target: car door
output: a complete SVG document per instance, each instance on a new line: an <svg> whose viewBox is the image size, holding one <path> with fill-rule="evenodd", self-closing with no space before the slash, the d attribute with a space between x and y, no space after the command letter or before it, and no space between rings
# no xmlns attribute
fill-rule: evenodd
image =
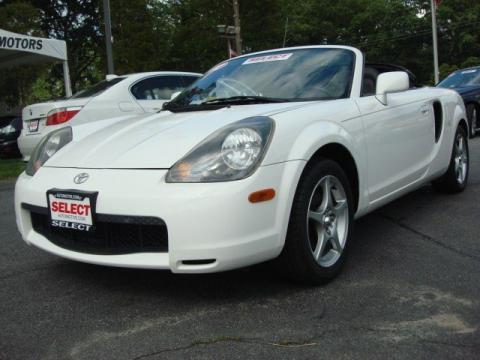
<svg viewBox="0 0 480 360"><path fill-rule="evenodd" d="M384 106L374 95L358 98L357 103L362 115L368 161L368 185L371 204L397 191L414 183L425 174L430 163L430 156L433 150L435 133L431 104L421 91L413 90L387 94L388 104Z"/></svg>
<svg viewBox="0 0 480 360"><path fill-rule="evenodd" d="M170 75L164 75L162 76L155 76L140 80L131 87L131 92L132 94L143 109L147 112L155 112L161 110L163 103L170 100L171 96L176 92L182 91L185 87L189 85L197 79L197 77L190 76Z"/></svg>

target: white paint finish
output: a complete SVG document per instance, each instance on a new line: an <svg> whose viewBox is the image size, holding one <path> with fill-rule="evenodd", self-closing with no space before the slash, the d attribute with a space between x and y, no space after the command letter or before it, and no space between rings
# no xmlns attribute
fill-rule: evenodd
<svg viewBox="0 0 480 360"><path fill-rule="evenodd" d="M398 92L405 91L409 89L409 77L406 72L398 71L393 71L391 72L383 73L379 74L377 79L376 92L376 96L384 105L388 104L387 98L388 98L387 94Z"/></svg>
<svg viewBox="0 0 480 360"><path fill-rule="evenodd" d="M176 272L213 272L244 266L272 258L278 255L283 247L291 206L297 185L305 166L315 152L332 143L343 146L352 155L359 174L359 201L357 218L443 174L449 163L455 131L460 120L465 119L465 108L459 95L451 90L426 88L386 94L386 106L374 96L360 97L363 58L359 50L354 50L357 56L351 98L341 100L232 106L213 111L174 113L144 114L132 120L130 116L76 125L73 129L74 141L63 148L33 177L22 175L17 182L15 199L18 228L26 241L58 255L82 261L106 265L171 269ZM170 239L169 254L143 254L112 256L89 255L68 251L57 247L32 231L28 212L20 208L21 201L46 207L45 192L52 187L99 191L98 212L125 215L158 216L166 221ZM167 184L164 180L166 170L204 139L221 127L246 118L259 115L271 117L275 123L274 135L262 164L252 176L240 181L203 184ZM274 200L254 205L247 202L248 193L271 186L277 194ZM440 100L443 109L444 119L441 136L435 144L432 103ZM181 265L181 260L216 259L214 264L198 266ZM80 185L73 185L73 177L81 172L91 173L89 181Z"/></svg>
<svg viewBox="0 0 480 360"><path fill-rule="evenodd" d="M144 109L148 112L157 112L161 110L162 110L162 105L166 102L170 100L162 100L154 99L152 100L137 100L138 104Z"/></svg>
<svg viewBox="0 0 480 360"><path fill-rule="evenodd" d="M427 170L434 143L434 123L432 118L427 114L422 113L422 107L428 103L430 94L422 89L390 94L387 95L389 105L382 105L375 96L364 97L357 100L362 115L367 146L368 170L368 185L371 201L381 198L396 189L409 184L422 177Z"/></svg>
<svg viewBox="0 0 480 360"><path fill-rule="evenodd" d="M146 113L155 113L164 101L154 100L145 100L137 101L130 92L130 87L134 84L149 78L167 76L193 76L200 77L202 74L183 72L148 72L126 75L125 79L107 89L107 90L94 97L74 99L66 99L30 105L23 109L22 114L24 125L22 132L18 140L19 148L26 161L35 147L42 138L52 131L65 126L76 126L82 124L108 119L120 118L127 114L133 117ZM46 126L46 118L48 113L52 110L67 107L76 107L81 106L81 111L77 114L68 122L54 126ZM39 131L35 133L28 133L28 123L33 119L40 119Z"/></svg>
<svg viewBox="0 0 480 360"><path fill-rule="evenodd" d="M168 184L164 182L166 170L87 170L91 176L88 181L80 185L74 184L73 179L81 171L77 169L41 168L33 180L23 173L17 181L15 196L15 208L18 226L26 242L55 254L76 260L114 266L168 268L176 272L207 272L225 270L270 259L278 255L282 247L294 192L288 189L294 189L304 161L295 161L260 168L254 175L244 180L225 183L197 184ZM161 217L168 225L169 241L169 252L167 256L160 254L146 254L103 256L78 253L59 248L32 230L30 219L27 211L21 208L21 202L47 207L45 192L53 186L60 189L74 189L88 191L98 191L97 212L107 214L124 214ZM275 200L252 205L248 200L249 193L272 186L277 192ZM180 267L180 260L214 258L218 260L213 268Z"/></svg>
<svg viewBox="0 0 480 360"><path fill-rule="evenodd" d="M58 166L67 167L74 163L77 167L100 168L169 168L201 141L219 128L244 118L261 115L268 115L289 109L293 109L305 104L293 103L234 106L214 111L191 112L177 113L164 112L140 118L133 121L129 118L112 123L108 122L109 126L99 129L97 124L92 124L95 128L89 137L69 144L53 158L47 162L45 166ZM89 124L83 126L82 132L87 133ZM75 139L78 126L73 128ZM149 153L153 156L144 156Z"/></svg>

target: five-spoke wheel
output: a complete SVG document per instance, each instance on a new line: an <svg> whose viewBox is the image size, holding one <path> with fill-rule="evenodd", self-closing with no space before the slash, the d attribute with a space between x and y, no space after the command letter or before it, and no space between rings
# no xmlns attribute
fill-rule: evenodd
<svg viewBox="0 0 480 360"><path fill-rule="evenodd" d="M285 245L281 256L282 264L291 276L300 281L317 284L327 281L335 277L340 271L345 259L352 230L354 204L349 180L341 166L334 161L327 159L318 159L318 161L308 164L298 185L292 207Z"/></svg>
<svg viewBox="0 0 480 360"><path fill-rule="evenodd" d="M448 169L444 175L438 179L432 182L433 187L438 191L450 193L457 193L463 191L465 188L467 183L469 171L469 158L468 137L466 129L461 125L459 125L456 131L453 146L450 163Z"/></svg>
<svg viewBox="0 0 480 360"><path fill-rule="evenodd" d="M455 143L454 148L454 167L455 171L456 179L459 184L463 184L466 179L468 167L468 154L467 149L466 140L462 134L457 134Z"/></svg>
<svg viewBox="0 0 480 360"><path fill-rule="evenodd" d="M335 263L342 254L345 243L349 223L348 208L348 201L346 197L344 188L338 178L331 175L327 175L318 182L311 196L308 208L309 209L307 218L308 234L309 241L314 258L321 266L328 267Z"/></svg>

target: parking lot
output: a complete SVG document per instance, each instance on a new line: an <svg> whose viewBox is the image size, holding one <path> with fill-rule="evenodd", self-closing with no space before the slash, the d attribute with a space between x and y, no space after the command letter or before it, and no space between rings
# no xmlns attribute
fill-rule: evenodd
<svg viewBox="0 0 480 360"><path fill-rule="evenodd" d="M67 261L25 245L16 229L13 208L13 182L0 182L0 359L158 359L181 358L211 359L282 358L385 359L478 359L480 351L480 235L480 138L471 142L471 170L469 188L460 195L440 195L425 187L357 221L349 259L342 275L330 284L320 287L299 286L286 281L269 266L260 266L221 274L181 276L167 272L110 268Z"/></svg>

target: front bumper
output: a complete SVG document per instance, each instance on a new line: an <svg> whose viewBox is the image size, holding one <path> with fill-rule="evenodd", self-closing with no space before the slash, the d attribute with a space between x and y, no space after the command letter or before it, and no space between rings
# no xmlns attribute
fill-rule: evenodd
<svg viewBox="0 0 480 360"><path fill-rule="evenodd" d="M15 190L15 208L18 228L26 242L56 255L75 260L103 265L126 267L168 269L181 273L222 271L258 263L278 256L282 249L287 228L290 209L297 183L305 161L291 161L259 168L251 177L240 181L196 184L167 184L164 180L167 170L125 170L54 168L43 167L32 178L24 173L18 178ZM116 255L101 255L68 250L56 245L33 229L30 211L21 204L47 208L46 192L51 188L87 191L98 191L96 213L124 216L155 217L163 220L168 230L168 251L135 253ZM266 188L274 188L277 196L270 201L253 204L248 201L248 194ZM90 176L88 181L80 185L74 184L73 177L82 172L88 172ZM212 260L205 264L206 259Z"/></svg>

